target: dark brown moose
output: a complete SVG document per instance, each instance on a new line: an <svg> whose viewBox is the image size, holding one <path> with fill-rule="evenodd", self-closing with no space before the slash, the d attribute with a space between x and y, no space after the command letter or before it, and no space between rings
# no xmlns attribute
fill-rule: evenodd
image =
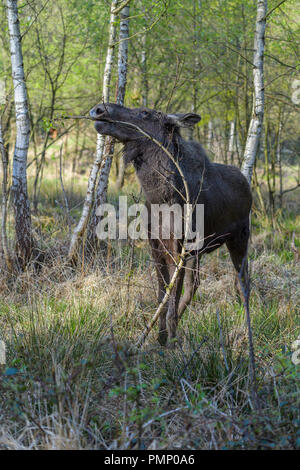
<svg viewBox="0 0 300 470"><path fill-rule="evenodd" d="M144 108L131 109L111 103L96 105L90 112L91 118L96 119L95 126L98 133L111 136L124 144L124 159L127 164L132 162L145 195L148 208L153 204L183 205L186 200L185 188L182 176L174 163L161 146L151 140L154 138L169 151L179 166L188 186L190 204L204 204L204 243L201 249L189 252L185 262L185 266L178 276L168 302L161 314L158 340L162 345L175 338L178 321L192 298L199 284L198 262L202 254L211 252L226 243L233 263L242 283L244 294L248 285L247 248L249 235L249 216L252 200L250 188L246 179L236 167L211 162L199 142L184 140L180 133L180 127L191 127L201 120L200 116L194 113L180 114L168 114ZM183 241L172 236L167 239L152 239L148 236L157 273L159 288L158 299L160 303L165 294L165 289L173 275L181 249ZM153 228L149 221L149 235ZM181 298L184 281L184 294Z"/></svg>

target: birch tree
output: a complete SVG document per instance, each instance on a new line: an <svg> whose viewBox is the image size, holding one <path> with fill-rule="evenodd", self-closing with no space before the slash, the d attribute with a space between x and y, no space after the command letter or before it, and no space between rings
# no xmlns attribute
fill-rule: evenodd
<svg viewBox="0 0 300 470"><path fill-rule="evenodd" d="M118 94L117 99L119 103L123 105L125 96L125 91L127 80L128 47L129 27L129 6L126 6L121 12L120 35L120 41L123 40L120 44L119 51L118 67L119 71L118 84ZM119 160L118 170L118 174L116 182L116 187L119 191L123 186L125 174L125 164L122 155ZM145 103L143 98L143 105L147 107L147 100Z"/></svg>
<svg viewBox="0 0 300 470"><path fill-rule="evenodd" d="M232 120L230 123L229 140L228 147L229 157L229 161L232 165L234 162L234 153L235 135L235 120Z"/></svg>
<svg viewBox="0 0 300 470"><path fill-rule="evenodd" d="M77 255L77 250L82 237L84 235L89 219L94 200L94 196L97 179L100 169L105 165L105 161L103 161L103 156L105 145L105 137L97 133L96 157L89 176L87 192L82 212L81 217L74 231L72 236L68 255L69 259L74 261ZM103 102L109 102L110 86L115 47L116 33L116 23L117 15L116 11L118 0L112 0L111 8L108 45L103 80Z"/></svg>
<svg viewBox="0 0 300 470"><path fill-rule="evenodd" d="M142 103L144 107L148 107L148 91L149 91L148 87L147 66L147 33L145 32L142 37L142 45L141 60L142 80Z"/></svg>
<svg viewBox="0 0 300 470"><path fill-rule="evenodd" d="M201 28L201 0L193 0L192 23L193 21L193 54L192 77L192 98L191 113L197 113L198 97L198 91L199 67L199 28ZM190 127L187 131L187 136L188 140L193 140L194 131L194 127Z"/></svg>
<svg viewBox="0 0 300 470"><path fill-rule="evenodd" d="M6 226L7 216L7 209L8 191L7 187L8 179L8 157L7 150L5 147L3 138L2 125L1 118L0 121L0 149L2 165L3 174L2 187L2 210L1 233L2 247L5 261L6 265L9 270L12 270L12 260L10 255L8 246Z"/></svg>
<svg viewBox="0 0 300 470"><path fill-rule="evenodd" d="M242 169L242 173L245 175L250 185L257 152L260 140L262 128L264 112L264 56L265 34L267 7L267 0L257 0L257 6L256 29L254 43L253 76L254 87L253 108L252 116L249 127L245 148Z"/></svg>
<svg viewBox="0 0 300 470"><path fill-rule="evenodd" d="M12 189L12 198L15 217L16 244L17 256L20 266L24 267L31 255L32 249L31 216L27 188L27 157L29 144L30 126L28 107L27 91L23 65L22 44L22 38L20 32L17 0L7 0L7 15L10 43L10 50L12 73L14 92L14 98L16 118L16 140L13 160Z"/></svg>
<svg viewBox="0 0 300 470"><path fill-rule="evenodd" d="M129 27L129 6L127 5L122 10L120 14L119 50L118 53L118 76L117 97L116 102L120 105L124 105L125 92L127 80L128 47ZM114 139L108 137L106 144L106 149L101 168L99 180L97 188L96 197L88 235L90 244L96 236L95 231L99 218L96 214L97 208L107 201L107 193L108 183L115 143Z"/></svg>

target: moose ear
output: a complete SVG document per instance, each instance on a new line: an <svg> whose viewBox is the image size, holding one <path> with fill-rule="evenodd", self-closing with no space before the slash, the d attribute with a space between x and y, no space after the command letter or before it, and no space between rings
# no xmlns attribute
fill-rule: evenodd
<svg viewBox="0 0 300 470"><path fill-rule="evenodd" d="M187 113L183 114L181 113L178 113L174 114L168 114L168 116L173 122L181 127L192 127L198 123L201 119L201 116L197 114L193 113Z"/></svg>

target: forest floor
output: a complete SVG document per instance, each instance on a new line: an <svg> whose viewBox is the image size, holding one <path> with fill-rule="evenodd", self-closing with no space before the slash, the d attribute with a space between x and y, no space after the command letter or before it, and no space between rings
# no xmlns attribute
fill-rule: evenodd
<svg viewBox="0 0 300 470"><path fill-rule="evenodd" d="M292 362L293 344L300 333L299 309L300 289L299 246L300 234L299 191L291 193L285 197L285 211L277 212L273 222L254 209L253 215L250 263L252 283L250 307L256 358L258 393L261 409L259 413L252 398L249 371L248 339L244 310L234 292L234 271L225 247L202 259L200 288L178 327L178 341L174 349L163 348L158 344L156 327L151 333L144 347L133 354L128 354L154 312L157 304L155 273L146 242L126 244L114 243L90 263L80 263L75 269L65 263L68 232L59 183L45 180L41 195L40 217L34 217L35 235L46 257L38 272L32 268L14 278L8 278L2 266L0 284L0 331L7 348L7 364L0 374L0 449L295 449L300 447L300 366ZM78 215L85 182L81 194L76 183L76 194L67 187L73 217ZM136 192L136 185L125 187L125 194ZM118 195L112 191L110 199L115 202Z"/></svg>

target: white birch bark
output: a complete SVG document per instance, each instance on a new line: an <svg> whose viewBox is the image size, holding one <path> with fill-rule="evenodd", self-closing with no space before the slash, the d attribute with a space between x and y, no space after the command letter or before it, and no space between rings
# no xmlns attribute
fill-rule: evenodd
<svg viewBox="0 0 300 470"><path fill-rule="evenodd" d="M120 41L118 55L118 83L117 100L117 104L124 105L125 93L126 89L127 77L128 53L129 24L129 6L126 6L121 12L120 17L121 15L120 28L119 39Z"/></svg>
<svg viewBox="0 0 300 470"><path fill-rule="evenodd" d="M229 156L229 161L232 165L233 163L234 158L235 138L235 122L233 119L230 123L229 142L228 146Z"/></svg>
<svg viewBox="0 0 300 470"><path fill-rule="evenodd" d="M124 105L125 91L127 79L128 46L129 28L129 6L125 6L120 14L121 19L120 23L119 42L118 61L118 77L117 104ZM108 180L111 167L113 148L110 148L110 152L107 156L105 163L101 171L99 182L97 189L97 207L107 200L107 192Z"/></svg>
<svg viewBox="0 0 300 470"><path fill-rule="evenodd" d="M128 48L129 26L129 6L125 6L122 10L120 14L119 48L118 55L118 77L117 98L116 100L117 104L124 105L125 92L127 79ZM101 166L100 175L96 193L96 198L90 225L89 230L89 235L88 235L90 243L95 236L95 231L99 218L96 214L97 208L107 200L107 193L108 183L114 149L114 139L108 137L105 147L106 147L105 152Z"/></svg>
<svg viewBox="0 0 300 470"><path fill-rule="evenodd" d="M280 208L282 208L283 188L283 183L282 166L281 137L283 125L282 120L282 112L280 108L279 121L278 131L277 140L277 144L276 155L279 172L279 204Z"/></svg>
<svg viewBox="0 0 300 470"><path fill-rule="evenodd" d="M129 24L129 5L123 9L121 14L120 35L120 39L123 38L123 45L121 42L119 47L118 68L119 72L118 83L118 88L117 103L123 105L125 96L127 77L128 51ZM119 160L119 168L118 177L116 183L116 188L119 189L123 186L124 181L125 169L125 165L124 160L122 155ZM145 103L144 106L148 106Z"/></svg>
<svg viewBox="0 0 300 470"><path fill-rule="evenodd" d="M193 52L194 56L193 60L192 85L193 89L192 98L191 113L197 113L198 91L198 85L199 63L199 24L202 28L202 15L200 14L202 5L200 0L193 0L193 37L194 35L193 44ZM194 132L194 127L191 127L186 130L187 140L193 140Z"/></svg>
<svg viewBox="0 0 300 470"><path fill-rule="evenodd" d="M144 107L148 107L148 86L147 65L147 33L145 32L142 37L142 45L141 60L142 80L142 103Z"/></svg>
<svg viewBox="0 0 300 470"><path fill-rule="evenodd" d="M208 123L207 143L207 146L210 151L214 150L213 149L213 139L214 135L213 130L213 122L210 120Z"/></svg>
<svg viewBox="0 0 300 470"><path fill-rule="evenodd" d="M254 57L253 61L254 65L253 72L254 91L253 104L253 112L248 131L243 160L242 171L250 185L257 152L261 136L264 111L264 54L265 34L267 5L267 0L257 0L257 6L256 29L254 43Z"/></svg>
<svg viewBox="0 0 300 470"><path fill-rule="evenodd" d="M32 248L31 219L27 188L27 156L29 144L30 126L28 107L27 91L24 72L20 29L19 24L17 0L7 0L7 14L10 44L10 50L14 91L14 98L16 117L16 141L13 160L12 191L15 217L16 243L18 259L21 267L24 267L31 255Z"/></svg>
<svg viewBox="0 0 300 470"><path fill-rule="evenodd" d="M12 261L9 250L8 245L6 226L7 216L7 207L8 193L7 189L8 169L8 157L6 149L4 144L2 130L2 125L0 119L0 148L2 164L3 173L2 190L2 211L1 230L2 250L3 248L4 259L8 270L12 270Z"/></svg>
<svg viewBox="0 0 300 470"><path fill-rule="evenodd" d="M81 217L72 235L68 256L69 260L74 260L76 258L78 246L87 226L93 204L97 177L101 166L102 166L106 163L102 161L105 145L105 137L99 134L98 133L97 138L96 157L89 176L87 192L82 212ZM103 101L108 102L109 100L111 76L114 57L114 53L116 36L116 13L114 13L118 3L118 0L112 0L111 8L108 47L107 51L103 82Z"/></svg>

